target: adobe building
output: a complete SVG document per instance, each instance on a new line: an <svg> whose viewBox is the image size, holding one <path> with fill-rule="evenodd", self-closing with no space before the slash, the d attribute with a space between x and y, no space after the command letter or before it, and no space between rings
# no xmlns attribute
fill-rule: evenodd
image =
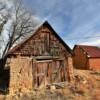
<svg viewBox="0 0 100 100"><path fill-rule="evenodd" d="M99 48L95 46L80 45L75 45L74 49L73 50L74 54L73 59L73 64L75 68L82 69L98 70L100 70L100 48Z"/></svg>
<svg viewBox="0 0 100 100"><path fill-rule="evenodd" d="M69 81L72 79L73 75L72 55L73 54L71 49L68 46L54 30L46 20L35 32L34 32L32 36L31 36L23 42L17 45L9 51L8 55L7 64L7 68L8 68L10 73L9 82L9 92L12 93L16 92L17 91L26 91L35 88L41 88L49 84L58 82Z"/></svg>

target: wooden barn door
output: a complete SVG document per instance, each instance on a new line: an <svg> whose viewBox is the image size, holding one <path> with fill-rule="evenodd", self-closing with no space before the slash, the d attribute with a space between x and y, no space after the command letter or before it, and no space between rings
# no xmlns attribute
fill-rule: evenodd
<svg viewBox="0 0 100 100"><path fill-rule="evenodd" d="M33 74L33 82L35 87L37 87L46 86L47 84L59 82L66 81L66 71L65 67L64 62L63 60L49 61L50 60L44 61L45 60L41 61L38 61L35 63L33 67L34 67Z"/></svg>
<svg viewBox="0 0 100 100"><path fill-rule="evenodd" d="M54 83L63 82L61 81L66 81L66 70L65 65L63 60L57 60L53 62L52 63L52 82Z"/></svg>
<svg viewBox="0 0 100 100"><path fill-rule="evenodd" d="M33 83L35 87L39 87L47 85L49 83L50 79L49 79L51 71L50 70L52 63L51 65L51 61L38 61L34 64L33 73Z"/></svg>

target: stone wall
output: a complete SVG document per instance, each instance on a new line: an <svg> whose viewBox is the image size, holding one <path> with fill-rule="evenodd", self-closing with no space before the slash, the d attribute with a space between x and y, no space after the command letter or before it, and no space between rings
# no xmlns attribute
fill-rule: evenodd
<svg viewBox="0 0 100 100"><path fill-rule="evenodd" d="M29 90L33 88L33 77L32 73L33 75L32 69L33 71L32 66L32 59L28 57L23 57L23 58L19 56L20 57L15 58L11 58L10 67L10 80L9 89L9 93L12 94L15 92L20 91L25 92L23 91L27 92L25 91ZM67 67L66 71L66 75L69 77L65 77L69 79L65 79L71 81L73 80L73 66L72 59L73 58L69 57L65 60L67 60L66 63L67 61L66 69ZM55 67L54 65L53 67Z"/></svg>
<svg viewBox="0 0 100 100"><path fill-rule="evenodd" d="M24 58L19 57L17 58L11 58L10 69L10 80L9 89L9 93L13 93L19 91L25 91L31 89L32 89L32 68L31 59L26 57Z"/></svg>

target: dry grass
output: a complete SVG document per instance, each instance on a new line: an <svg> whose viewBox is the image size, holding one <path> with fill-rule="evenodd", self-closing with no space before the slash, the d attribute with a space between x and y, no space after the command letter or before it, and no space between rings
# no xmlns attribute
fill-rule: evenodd
<svg viewBox="0 0 100 100"><path fill-rule="evenodd" d="M75 78L72 83L69 83L65 84L64 88L56 89L52 90L48 89L44 89L38 90L30 91L26 93L18 93L11 96L12 95L9 95L5 97L3 95L2 99L0 97L0 100L96 100L100 100L100 76L99 72L90 71L86 70L74 70L75 76Z"/></svg>

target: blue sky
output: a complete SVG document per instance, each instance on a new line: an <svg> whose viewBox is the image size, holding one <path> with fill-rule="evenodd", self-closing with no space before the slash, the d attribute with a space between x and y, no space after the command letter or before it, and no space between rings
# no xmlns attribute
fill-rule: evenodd
<svg viewBox="0 0 100 100"><path fill-rule="evenodd" d="M100 46L100 0L44 0L23 0L25 5L30 9L32 10L33 16L35 18L41 22L44 22L45 20L49 20L48 21L55 30L64 40L71 48L76 44L94 45ZM12 0L0 0L0 2L2 2L6 4L9 10L10 9L14 6L13 5ZM5 33L8 33L4 31L6 31L6 26L9 26L8 28L10 28L10 27L9 22L11 25L11 21L8 21L7 25L5 25L4 30L2 33L3 36L1 37L8 38L8 34ZM13 16L13 11L12 14Z"/></svg>
<svg viewBox="0 0 100 100"><path fill-rule="evenodd" d="M69 44L72 48L74 44L83 44L92 45L96 45L100 46L100 0L44 0L24 0L26 5L27 6L32 10L33 14L34 15L36 16L42 21L48 20L49 22L56 31L64 40L68 44ZM88 38L83 38L85 37L90 37Z"/></svg>

